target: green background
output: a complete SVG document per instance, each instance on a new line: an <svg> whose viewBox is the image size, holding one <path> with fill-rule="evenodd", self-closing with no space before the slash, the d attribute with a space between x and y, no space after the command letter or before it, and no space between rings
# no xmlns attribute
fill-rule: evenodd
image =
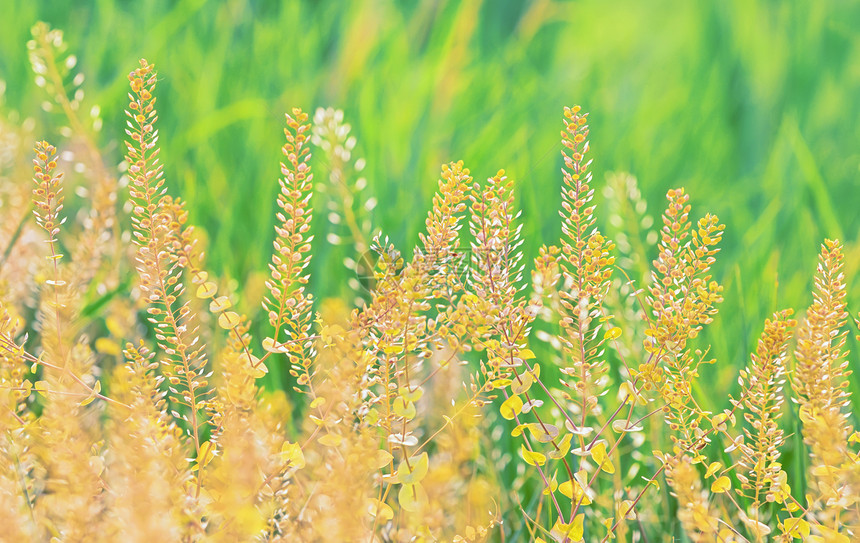
<svg viewBox="0 0 860 543"><path fill-rule="evenodd" d="M84 106L100 104L105 120L99 143L110 161L119 162L128 74L144 56L157 66L162 155L171 192L188 200L192 221L209 233L209 266L242 284L264 270L269 257L284 112L297 105L312 114L316 106L342 107L358 141L356 154L367 159L368 194L379 199L372 220L401 250L414 246L432 197L441 162L463 159L479 181L504 168L516 183L516 195L523 212L526 258L534 257L541 243L557 243L561 113L564 105L581 104L589 114L599 215L606 171L627 171L636 176L651 214L659 214L667 189L683 185L692 196L694 218L712 211L727 225L722 251L713 273L725 285L725 304L701 344L710 344L718 362L707 377L723 402L762 328L763 320L778 308L808 306L819 245L826 236L844 240L850 300L857 315L860 281L850 282L860 265L858 244L860 152L860 3L853 1L555 1L412 2L388 0L352 2L227 0L54 2L6 1L0 25L0 77L6 81L5 109L36 117L35 135L59 142L56 118L41 112L42 91L34 85L25 47L31 25L41 19L62 30L86 78ZM346 295L349 272L340 266L341 253L329 249L318 234L312 289L320 296ZM319 212L316 227L321 234L331 227Z"/></svg>

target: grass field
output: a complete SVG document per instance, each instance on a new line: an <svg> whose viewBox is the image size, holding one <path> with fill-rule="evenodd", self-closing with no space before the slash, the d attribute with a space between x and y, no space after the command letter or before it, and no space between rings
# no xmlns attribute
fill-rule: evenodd
<svg viewBox="0 0 860 543"><path fill-rule="evenodd" d="M766 317L778 309L807 307L819 246L828 237L845 242L849 308L860 305L860 250L860 30L860 3L844 0L814 2L625 0L610 4L595 1L509 0L413 2L388 0L346 2L225 0L56 2L11 0L0 23L0 79L5 81L3 112L35 117L33 134L62 146L58 117L40 110L44 97L34 83L26 48L31 25L42 19L62 31L86 78L84 106L100 105L104 123L98 142L112 162L120 161L128 74L142 56L158 66L161 146L171 190L188 200L192 221L208 233L208 265L245 285L258 281L269 257L271 235L284 112L296 105L312 112L317 106L342 108L357 140L356 155L366 158L367 193L377 199L372 221L403 251L415 246L443 163L461 158L479 180L503 168L514 181L517 201L523 212L526 263L543 243L557 243L561 156L558 138L562 106L580 104L588 111L596 186L601 188L608 172L625 171L636 177L649 211L658 221L668 189L683 185L692 197L693 215L715 212L727 226L714 276L726 287L720 313L699 340L717 361L706 376L718 391L710 408L723 408ZM346 296L350 272L339 264L346 250L329 248L324 233L331 229L319 198L311 289L318 297ZM258 299L240 300L243 311L257 312ZM608 221L598 189L598 221ZM850 390L860 394L860 379L854 374Z"/></svg>

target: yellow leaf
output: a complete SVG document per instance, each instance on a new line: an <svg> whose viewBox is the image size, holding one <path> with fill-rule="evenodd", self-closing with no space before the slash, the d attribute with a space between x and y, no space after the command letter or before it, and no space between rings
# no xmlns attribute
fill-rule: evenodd
<svg viewBox="0 0 860 543"><path fill-rule="evenodd" d="M388 450L380 449L374 453L373 466L377 469L381 469L389 465L393 458L392 454L387 451Z"/></svg>
<svg viewBox="0 0 860 543"><path fill-rule="evenodd" d="M606 453L606 443L602 441L594 446L591 450L591 456L595 463L605 472L611 474L615 472L614 466Z"/></svg>
<svg viewBox="0 0 860 543"><path fill-rule="evenodd" d="M523 394L529 390L534 381L534 378L529 372L525 372L516 377L512 380L511 387L511 392L515 395Z"/></svg>
<svg viewBox="0 0 860 543"><path fill-rule="evenodd" d="M523 349L519 349L519 357L523 359L523 360L527 360L536 358L536 357L532 350L531 350L527 348Z"/></svg>
<svg viewBox="0 0 860 543"><path fill-rule="evenodd" d="M260 510L251 501L238 506L237 508L231 511L232 522L236 524L234 529L241 533L255 533L264 529L266 525L266 520Z"/></svg>
<svg viewBox="0 0 860 543"><path fill-rule="evenodd" d="M634 402L639 405L647 405L647 399L643 395L639 393L635 385L629 381L624 381L619 387L619 398L628 398L628 401L632 400Z"/></svg>
<svg viewBox="0 0 860 543"><path fill-rule="evenodd" d="M398 469L398 479L401 483L409 485L419 483L427 474L429 466L429 455L425 452L416 457L410 458L408 464L405 459L400 462Z"/></svg>
<svg viewBox="0 0 860 543"><path fill-rule="evenodd" d="M553 459L560 459L566 456L570 452L571 444L572 434L566 434L558 444L558 449L549 452L549 457Z"/></svg>
<svg viewBox="0 0 860 543"><path fill-rule="evenodd" d="M562 541L566 540L575 541L579 541L582 539L584 531L584 513L579 513L570 524L564 524L558 519L552 529L551 533L557 541Z"/></svg>
<svg viewBox="0 0 860 543"><path fill-rule="evenodd" d="M604 538L612 540L616 539L614 531L610 531L614 522L614 517L608 517L601 522L606 528L608 532Z"/></svg>
<svg viewBox="0 0 860 543"><path fill-rule="evenodd" d="M549 443L558 436L559 430L557 426L546 423L531 423L527 425L533 437L538 441L544 443Z"/></svg>
<svg viewBox="0 0 860 543"><path fill-rule="evenodd" d="M282 446L280 455L283 462L289 462L289 466L297 469L301 469L305 467L306 463L301 447L296 443L291 443L287 441Z"/></svg>
<svg viewBox="0 0 860 543"><path fill-rule="evenodd" d="M406 484L402 485L398 494L398 501L403 509L410 512L416 512L424 505L428 503L427 493L420 484Z"/></svg>
<svg viewBox="0 0 860 543"><path fill-rule="evenodd" d="M814 408L807 404L801 407L798 413L799 417L804 424L812 424L818 418L818 414L816 413Z"/></svg>
<svg viewBox="0 0 860 543"><path fill-rule="evenodd" d="M214 282L208 281L204 281L198 288L196 294L198 298L209 298L217 293L217 286Z"/></svg>
<svg viewBox="0 0 860 543"><path fill-rule="evenodd" d="M268 369L265 363L259 363L259 361L254 365L252 365L251 374L255 379L259 379L263 377L268 373Z"/></svg>
<svg viewBox="0 0 860 543"><path fill-rule="evenodd" d="M519 396L514 395L511 396L502 403L500 407L500 412L503 417L508 420L512 420L522 411L523 403Z"/></svg>
<svg viewBox="0 0 860 543"><path fill-rule="evenodd" d="M825 541L829 543L849 543L849 539L846 535L840 534L837 530L821 525L816 528L821 532L822 536L821 541ZM807 523L805 527L805 532L803 532L804 527L800 526L797 528L801 530L801 534L809 534L809 526ZM811 541L811 538L804 536L804 541ZM786 524L790 519L787 519Z"/></svg>
<svg viewBox="0 0 860 543"><path fill-rule="evenodd" d="M579 513L570 524L570 530L567 534L568 536L577 541L582 539L584 530L584 513Z"/></svg>
<svg viewBox="0 0 860 543"><path fill-rule="evenodd" d="M204 271L196 271L193 275L191 280L193 284L200 284L204 282L208 279L208 273Z"/></svg>
<svg viewBox="0 0 860 543"><path fill-rule="evenodd" d="M633 510L633 501L629 500L624 500L617 506L618 514L619 516L624 518L627 520L635 520L635 514Z"/></svg>
<svg viewBox="0 0 860 543"><path fill-rule="evenodd" d="M545 487L542 491L543 495L548 495L551 493L556 491L558 487L558 483L556 478L556 474L555 472L549 482L549 486Z"/></svg>
<svg viewBox="0 0 860 543"><path fill-rule="evenodd" d="M712 424L714 428L718 430L726 428L729 417L724 413L717 413L712 419Z"/></svg>
<svg viewBox="0 0 860 543"><path fill-rule="evenodd" d="M392 407L395 414L400 417L410 420L416 416L417 412L413 402L407 400L402 396L397 396L394 400Z"/></svg>
<svg viewBox="0 0 860 543"><path fill-rule="evenodd" d="M269 352L282 353L288 352L286 345L282 344L276 344L273 338L267 337L262 341L262 345L263 349Z"/></svg>
<svg viewBox="0 0 860 543"><path fill-rule="evenodd" d="M821 465L814 467L811 471L812 474L817 477L826 477L829 475L834 473L835 469L834 467L824 464L826 465Z"/></svg>
<svg viewBox="0 0 860 543"><path fill-rule="evenodd" d="M207 441L201 444L197 460L198 465L205 467L214 459L215 455L215 448L211 441Z"/></svg>
<svg viewBox="0 0 860 543"><path fill-rule="evenodd" d="M221 328L229 330L235 328L240 322L240 316L235 312L229 311L219 315L218 323Z"/></svg>
<svg viewBox="0 0 860 543"><path fill-rule="evenodd" d="M373 517L377 518L380 523L385 523L393 519L394 513L391 507L386 503L376 499L371 498L368 502L368 513Z"/></svg>
<svg viewBox="0 0 860 543"><path fill-rule="evenodd" d="M504 388L510 385L512 381L510 380L512 379L504 378L500 378L502 379L498 379L491 381L491 383L494 389L499 389Z"/></svg>
<svg viewBox="0 0 860 543"><path fill-rule="evenodd" d="M786 534L787 534L794 538L804 539L810 535L810 526L808 522L801 518L787 518L783 523L783 528ZM835 542L836 539L827 538L827 541ZM846 537L845 542L849 541Z"/></svg>
<svg viewBox="0 0 860 543"><path fill-rule="evenodd" d="M721 469L722 469L722 465L721 462L714 462L709 465L709 466L706 472L705 477L705 478L709 478L715 473Z"/></svg>
<svg viewBox="0 0 860 543"><path fill-rule="evenodd" d="M318 441L321 444L328 447L336 447L340 445L343 439L342 435L329 433L319 438Z"/></svg>
<svg viewBox="0 0 860 543"><path fill-rule="evenodd" d="M100 353L113 356L117 356L121 354L121 349L120 345L110 338L100 337L95 340L94 346L96 351Z"/></svg>
<svg viewBox="0 0 860 543"><path fill-rule="evenodd" d="M81 402L80 402L79 406L85 406L91 403L97 396L101 389L100 381L96 381L88 397Z"/></svg>
<svg viewBox="0 0 860 543"><path fill-rule="evenodd" d="M791 495L791 489L787 482L787 473L781 469L777 474L772 484L772 491L768 494L772 495L773 499L776 503L784 503L786 499ZM794 506L794 503L786 503L786 507ZM793 512L790 508L788 512Z"/></svg>
<svg viewBox="0 0 860 543"><path fill-rule="evenodd" d="M731 488L731 484L730 479L726 476L721 476L714 481L710 487L712 492L717 493L723 493Z"/></svg>
<svg viewBox="0 0 860 543"><path fill-rule="evenodd" d="M772 530L768 525L742 514L740 515L740 519L751 533L753 535L759 540L764 540L764 537L770 534Z"/></svg>
<svg viewBox="0 0 860 543"><path fill-rule="evenodd" d="M543 465L546 461L546 456L543 454L535 451L531 451L527 450L524 444L521 444L521 453L523 458L528 464L533 465L539 466Z"/></svg>
<svg viewBox="0 0 860 543"><path fill-rule="evenodd" d="M230 300L227 296L221 296L214 299L210 302L210 311L214 313L218 313L231 307L232 304Z"/></svg>
<svg viewBox="0 0 860 543"><path fill-rule="evenodd" d="M105 318L105 325L110 335L117 337L124 337L126 329L124 324L122 324L120 319L114 316L109 316Z"/></svg>
<svg viewBox="0 0 860 543"><path fill-rule="evenodd" d="M252 375L256 378L261 378L269 371L265 364L260 362L260 359L248 351L243 351L237 355L237 362L242 365L250 366Z"/></svg>
<svg viewBox="0 0 860 543"><path fill-rule="evenodd" d="M317 397L311 402L309 406L311 409L315 409L326 402L324 397Z"/></svg>
<svg viewBox="0 0 860 543"><path fill-rule="evenodd" d="M372 426L378 422L379 418L379 411L375 408L371 408L367 413L365 417L365 421Z"/></svg>
<svg viewBox="0 0 860 543"><path fill-rule="evenodd" d="M43 381L37 381L34 385L34 389L38 392L42 393L44 396L49 390L49 385L47 381L41 380Z"/></svg>
<svg viewBox="0 0 860 543"><path fill-rule="evenodd" d="M737 532L733 529L729 528L723 528L718 531L716 540L722 542L733 542L739 541L734 537ZM709 521L702 519L703 522L707 523Z"/></svg>
<svg viewBox="0 0 860 543"><path fill-rule="evenodd" d="M415 402L419 400L423 395L423 389L420 387L416 387L413 389L409 387L400 387L399 391L399 395L409 402Z"/></svg>
<svg viewBox="0 0 860 543"><path fill-rule="evenodd" d="M559 484L558 489L561 493L570 499L575 503L579 503L582 505L588 505L592 503L591 499L589 497L583 490L578 481L574 480L569 480Z"/></svg>
<svg viewBox="0 0 860 543"><path fill-rule="evenodd" d="M568 480L563 482L558 486L558 490L564 495L570 499L573 499L574 491L574 484L578 489L578 484L574 481Z"/></svg>
<svg viewBox="0 0 860 543"><path fill-rule="evenodd" d="M622 329L619 327L612 327L605 332L603 340L613 340L619 338L622 334Z"/></svg>

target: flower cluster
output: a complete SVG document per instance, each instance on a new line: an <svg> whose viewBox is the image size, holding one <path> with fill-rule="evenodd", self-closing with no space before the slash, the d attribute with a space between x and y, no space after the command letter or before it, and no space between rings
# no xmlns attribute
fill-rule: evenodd
<svg viewBox="0 0 860 543"><path fill-rule="evenodd" d="M723 296L713 271L724 226L712 214L693 221L686 191L670 189L659 235L644 233L652 224L631 175L612 176L613 209L631 209L637 232L607 230L624 241L619 250L602 230L590 157L588 116L577 106L564 109L562 143L561 238L526 262L514 182L503 170L477 183L463 161L444 164L418 246L409 256L372 231L358 208L364 184L346 179L364 166L350 154L356 145L340 113L322 110L313 120L299 108L288 113L262 324L209 269L184 202L170 194L159 158L155 67L144 60L130 74L126 158L134 276L109 275L124 251L109 249L124 234L94 195L92 212L76 213L84 232L63 226L63 186L70 166L52 144L37 142L29 195L36 218L0 231L11 257L0 265L0 538L17 540L314 541L484 541L491 539L569 542L646 540L667 526L694 541L851 541L860 533L860 436L852 425L846 324L849 312L842 244L827 239L822 248L812 305L797 322L786 309L768 319L726 409L714 413L702 391L703 365L715 363L698 343ZM355 251L375 250L378 258L360 263L372 277L366 298L355 304L311 296L309 273L313 243L314 178L310 144L321 148L331 167L327 184L342 200L331 211L347 223ZM40 78L57 74L61 36L39 26L31 51ZM809 456L807 479L785 466L786 453ZM101 166L88 170L107 193L120 183ZM271 386L279 373L299 392L291 395ZM77 120L67 94L52 99ZM644 254L656 242L658 254L648 270ZM93 300L87 287L94 277L105 280L92 290L102 297ZM792 441L787 419L800 425L800 438ZM129 288L105 292L106 278ZM796 419L786 407L788 397L799 407ZM15 193L1 178L0 194ZM24 244L16 235L46 243Z"/></svg>

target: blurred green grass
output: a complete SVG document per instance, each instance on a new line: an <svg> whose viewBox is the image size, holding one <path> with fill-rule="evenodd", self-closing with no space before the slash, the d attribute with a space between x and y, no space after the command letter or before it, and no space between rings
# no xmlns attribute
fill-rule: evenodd
<svg viewBox="0 0 860 543"><path fill-rule="evenodd" d="M161 144L170 190L188 199L192 220L209 234L209 265L243 283L268 262L284 113L291 107L342 107L358 139L357 155L367 158L368 191L379 199L373 220L404 250L416 243L442 162L463 159L479 181L504 168L515 181L525 227L527 258L536 255L538 245L558 240L559 144L562 106L579 103L589 112L596 187L608 171L627 170L637 177L652 214L659 214L666 189L684 185L692 196L695 217L711 211L728 225L716 275L726 288L721 313L702 339L718 362L705 377L723 402L770 312L787 306L802 311L808 303L819 244L827 236L846 241L846 276L856 277L859 265L860 144L860 2L840 0L814 2L631 0L608 3L593 1L308 1L196 0L139 2L103 0L70 3L12 0L0 24L0 77L7 82L6 107L37 117L36 133L60 142L50 118L38 109L43 98L33 82L25 48L31 25L41 19L62 30L87 79L85 104L101 104L105 122L101 143L110 159L120 160L127 73L144 56L158 67ZM324 236L318 236L312 289L320 296L342 295L348 272L327 258ZM848 298L857 313L860 281L852 281Z"/></svg>

